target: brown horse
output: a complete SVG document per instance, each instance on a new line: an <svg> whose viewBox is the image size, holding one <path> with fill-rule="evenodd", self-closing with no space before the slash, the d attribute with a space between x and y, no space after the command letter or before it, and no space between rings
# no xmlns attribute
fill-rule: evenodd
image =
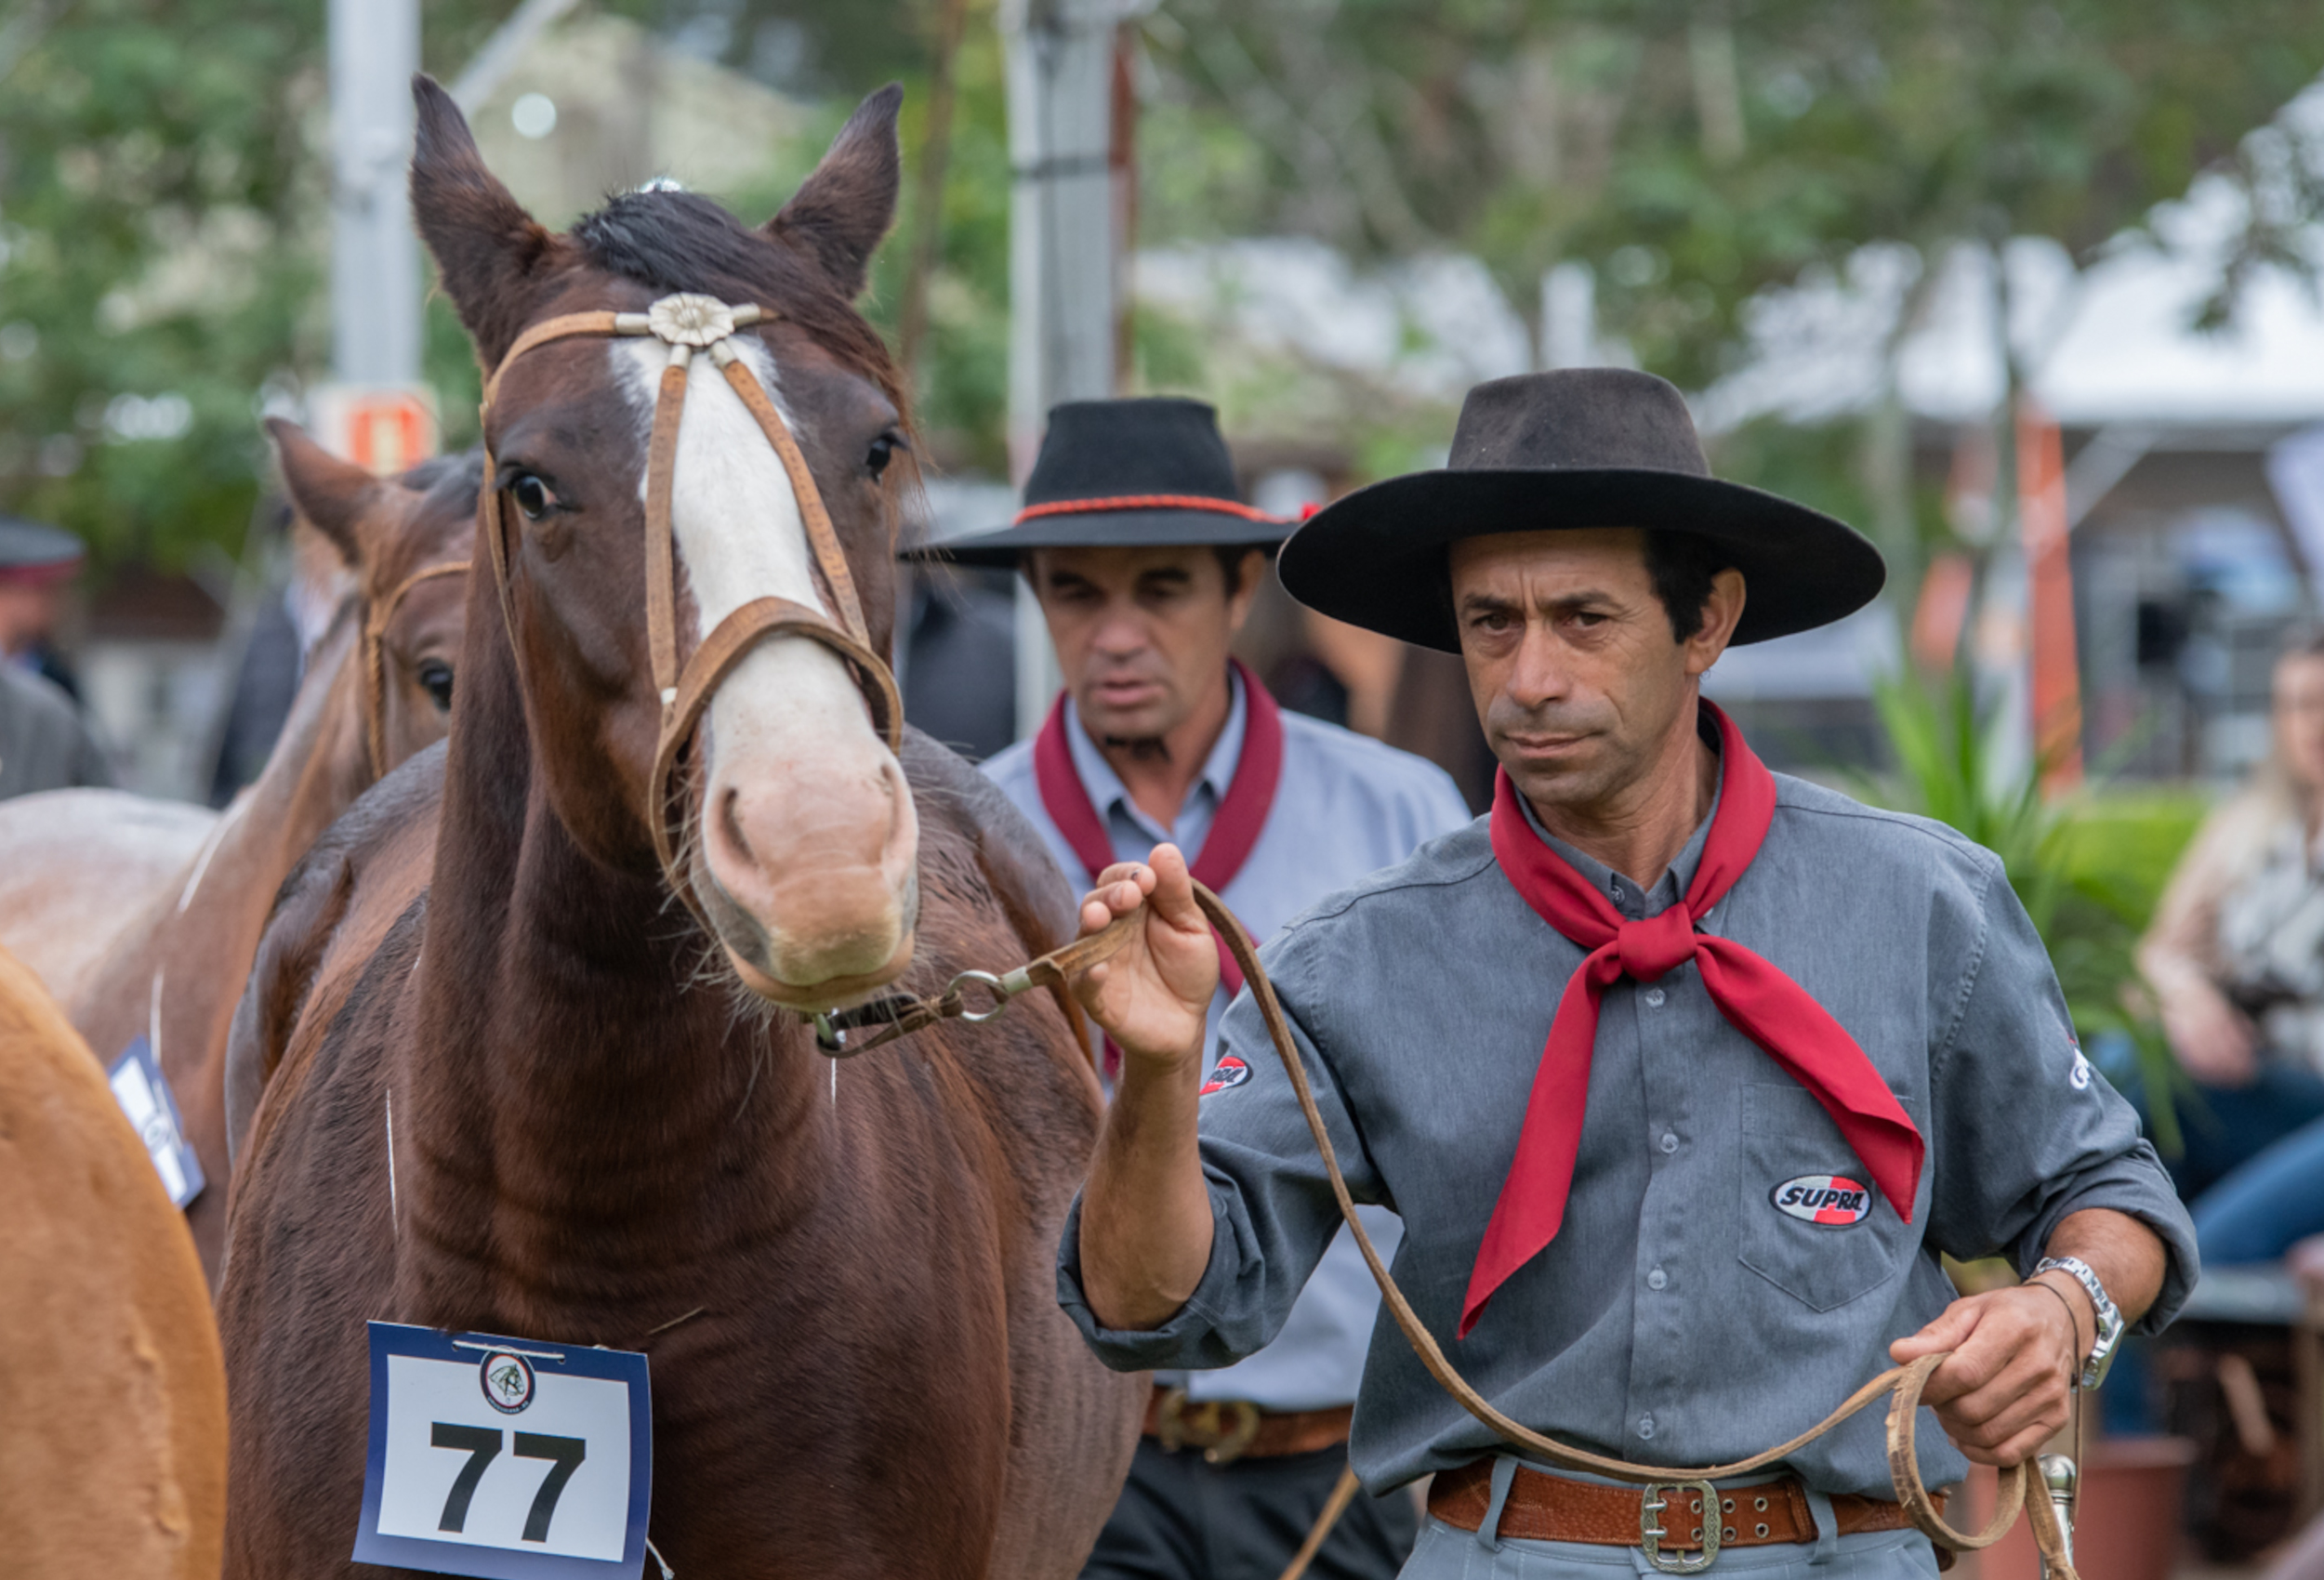
<svg viewBox="0 0 2324 1580"><path fill-rule="evenodd" d="M140 1034L152 1039L210 1186L186 1210L206 1271L215 1283L224 1238L229 1161L224 1095L225 1053L231 1017L281 883L308 847L379 774L444 736L467 604L464 574L482 462L475 454L441 458L386 481L328 454L291 423L271 422L286 489L301 514L340 551L355 587L313 655L283 731L259 778L232 804L210 840L124 930L71 1004L76 1028L109 1060Z"/></svg>
<svg viewBox="0 0 2324 1580"><path fill-rule="evenodd" d="M235 851L212 849L242 815L123 791L81 789L40 793L0 803L0 941L68 1007L84 1003L91 981L130 931L184 892L190 873L237 863ZM303 697L329 698L333 707L354 708L362 702L354 689L335 689L338 665L360 655L340 626L350 618L358 634L377 602L363 606L365 586L385 586L362 554L396 550L391 531L358 531L360 514L376 508L391 522L403 520L451 464L432 461L386 483L329 456L290 424L275 423L288 494L299 510L292 528L294 599L312 615L301 623L307 645ZM368 648L389 660L380 678L390 764L443 734L441 715L425 693L446 686L465 599L414 587L415 609L392 611L397 627ZM339 756L307 777L310 783L339 792L339 798L301 823L311 831L323 827L372 779L363 731L326 727L319 735ZM270 765L276 773L305 774L308 765L279 744ZM269 895L288 868L278 865L262 881ZM310 507L333 518L329 533L317 528Z"/></svg>
<svg viewBox="0 0 2324 1580"><path fill-rule="evenodd" d="M0 1399L7 1402L7 1429L0 1433L0 1546L10 1572L61 1580L211 1580L218 1573L226 1501L226 1408L223 1367L200 1265L152 1165L86 1047L27 968L0 950Z"/></svg>
<svg viewBox="0 0 2324 1580"><path fill-rule="evenodd" d="M0 941L61 1004L73 1001L148 899L182 876L216 829L220 816L205 807L112 789L68 789L35 793L0 802Z"/></svg>
<svg viewBox="0 0 2324 1580"><path fill-rule="evenodd" d="M235 1404L230 1576L347 1573L363 1476L366 1318L649 1350L653 1376L653 1542L679 1575L1060 1577L1076 1574L1119 1487L1135 1435L1142 1384L1102 1371L1055 1306L1053 1258L1063 1213L1094 1144L1101 1097L1063 998L1030 996L993 1025L949 1024L845 1066L824 1060L794 1007L835 1007L894 982L932 993L961 967L1017 963L1066 934L1072 903L1031 830L960 760L916 735L891 754L850 669L824 641L779 632L754 642L716 688L671 798L684 807L676 892L657 854L653 767L663 715L649 639L654 547L641 499L657 379L686 388L669 483L680 657L758 598L827 609L807 529L821 498L875 652L893 635L892 540L909 465L897 370L852 304L891 217L896 186L895 89L868 99L786 208L759 231L683 191L629 193L561 236L536 226L485 168L450 99L423 81L412 191L420 228L495 387L485 427L495 468L474 557L505 546L505 585L475 575L451 742L386 781L320 842L287 887L235 1024L236 1071L272 1072L238 1155L221 1311ZM725 344L758 397L774 391L813 487L802 490L710 357L677 373L658 340L571 337L503 360L527 330L575 311L639 311L677 291L763 307L766 319Z"/></svg>

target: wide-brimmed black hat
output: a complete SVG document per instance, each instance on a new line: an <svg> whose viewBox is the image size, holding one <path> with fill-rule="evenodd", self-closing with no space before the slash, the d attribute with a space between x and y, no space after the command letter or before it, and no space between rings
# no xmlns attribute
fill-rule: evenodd
<svg viewBox="0 0 2324 1580"><path fill-rule="evenodd" d="M1459 652L1446 566L1447 545L1472 536L1541 530L1628 527L1687 533L1710 540L1746 580L1746 606L1733 643L1757 642L1831 623L1867 605L1884 585L1884 563L1870 543L1842 521L1779 496L1711 476L1686 405L1675 387L1652 375L1618 369L1573 369L1499 379L1472 388L1463 404L1446 467L1389 479L1352 493L1312 517L1285 545L1277 561L1281 580L1295 598L1324 614L1426 647Z"/></svg>
<svg viewBox="0 0 2324 1580"><path fill-rule="evenodd" d="M1007 529L934 543L905 551L906 559L949 560L971 565L1013 567L1026 549L1050 546L1272 546L1288 534L1294 522L1253 509L1239 500L1232 459L1210 405L1177 397L1065 402L1053 408L1038 455L1025 486L1023 507Z"/></svg>

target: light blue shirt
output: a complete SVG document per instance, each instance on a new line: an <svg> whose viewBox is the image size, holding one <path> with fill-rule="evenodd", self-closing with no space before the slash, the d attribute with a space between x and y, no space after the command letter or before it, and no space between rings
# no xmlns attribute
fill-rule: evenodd
<svg viewBox="0 0 2324 1580"><path fill-rule="evenodd" d="M1318 901L1409 856L1419 845L1472 821L1451 778L1429 761L1344 730L1286 710L1283 766L1274 801L1248 858L1220 896L1261 943ZM1312 1410L1348 1404L1354 1400L1378 1307L1376 1286L1344 1228L1327 1250L1271 1345L1221 1369L1161 1378L1183 1383L1194 1399L1244 1399L1271 1411ZM1105 825L1116 860L1144 861L1155 844L1169 840L1196 859L1241 758L1248 705L1236 678L1228 720L1170 827L1139 810L1067 701L1066 738L1080 782ZM1074 890L1087 889L1090 877L1043 807L1028 740L988 758L982 769L1037 828ZM1384 1256L1393 1256L1401 1226L1385 1208L1366 1207L1366 1225ZM1229 1002L1222 990L1211 1004L1206 1038L1216 1062L1220 1020Z"/></svg>

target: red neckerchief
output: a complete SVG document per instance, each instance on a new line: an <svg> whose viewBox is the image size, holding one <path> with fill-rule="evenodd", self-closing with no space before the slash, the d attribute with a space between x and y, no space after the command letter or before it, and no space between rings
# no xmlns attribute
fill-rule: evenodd
<svg viewBox="0 0 2324 1580"><path fill-rule="evenodd" d="M1270 813L1281 775L1284 738L1278 706L1253 673L1238 660L1230 663L1241 680L1246 704L1245 732L1235 775L1221 800L1201 849L1190 865L1193 877L1221 893L1245 863ZM1048 814L1085 869L1089 885L1115 861L1111 838L1075 767L1067 736L1065 696L1061 692L1035 742L1033 757L1037 786ZM1221 940L1218 946L1222 981L1231 996L1241 990L1244 979ZM1119 1053L1108 1039L1105 1061L1109 1076L1118 1072Z"/></svg>
<svg viewBox="0 0 2324 1580"><path fill-rule="evenodd" d="M1465 1338L1495 1289L1555 1237L1561 1226L1580 1139L1601 1001L1605 989L1622 978L1649 983L1691 959L1716 1007L1817 1099L1903 1220L1909 1222L1925 1150L1921 1136L1855 1039L1802 986L1764 958L1732 940L1698 932L1696 919L1708 914L1747 872L1769 828L1776 805L1775 782L1730 719L1706 701L1700 704L1719 727L1722 745L1722 789L1699 866L1684 898L1655 917L1632 922L1535 833L1506 772L1499 773L1489 834L1499 865L1512 885L1551 928L1589 952L1563 991L1533 1086L1516 1154L1481 1244L1458 1330Z"/></svg>

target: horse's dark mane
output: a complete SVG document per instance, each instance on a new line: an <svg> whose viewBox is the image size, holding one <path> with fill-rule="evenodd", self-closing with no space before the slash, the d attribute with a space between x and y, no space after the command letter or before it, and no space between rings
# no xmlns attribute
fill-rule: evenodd
<svg viewBox="0 0 2324 1580"><path fill-rule="evenodd" d="M878 385L901 412L906 403L900 372L878 333L832 285L816 262L757 230L746 226L718 204L699 194L667 188L613 194L603 207L577 221L570 234L594 266L664 293L697 292L733 302L751 300L779 310L850 367Z"/></svg>

